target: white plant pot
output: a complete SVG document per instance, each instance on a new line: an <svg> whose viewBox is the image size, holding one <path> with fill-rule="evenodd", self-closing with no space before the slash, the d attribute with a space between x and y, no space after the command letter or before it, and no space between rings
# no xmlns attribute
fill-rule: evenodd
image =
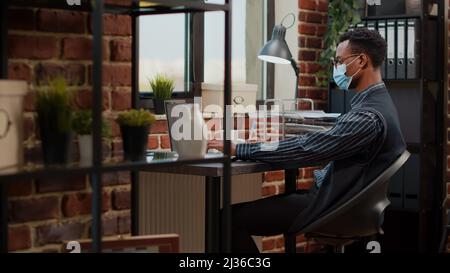
<svg viewBox="0 0 450 273"><path fill-rule="evenodd" d="M23 164L23 100L28 90L27 82L23 81L7 80L0 80L0 169L16 168Z"/></svg>
<svg viewBox="0 0 450 273"><path fill-rule="evenodd" d="M79 135L78 137L78 141L80 157L80 165L84 166L91 165L92 163L92 157L93 140L92 135Z"/></svg>

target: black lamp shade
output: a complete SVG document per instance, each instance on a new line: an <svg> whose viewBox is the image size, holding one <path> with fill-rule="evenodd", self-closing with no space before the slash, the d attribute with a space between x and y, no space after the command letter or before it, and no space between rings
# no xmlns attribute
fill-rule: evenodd
<svg viewBox="0 0 450 273"><path fill-rule="evenodd" d="M286 30L284 26L280 25L276 25L273 30L272 36L271 40L266 43L263 47L258 55L258 58L264 61L281 64L291 64L292 55L287 44L285 40Z"/></svg>

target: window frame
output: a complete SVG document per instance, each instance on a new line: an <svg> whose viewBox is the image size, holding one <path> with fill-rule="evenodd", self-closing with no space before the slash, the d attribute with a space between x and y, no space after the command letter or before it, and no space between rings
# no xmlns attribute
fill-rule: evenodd
<svg viewBox="0 0 450 273"><path fill-rule="evenodd" d="M184 92L173 92L172 99L191 99L195 97L201 97L201 85L204 80L204 25L205 21L204 17L204 13L187 13L185 21L185 56L188 60L185 64L185 88ZM135 94L133 97L132 104L134 108L142 108L153 109L153 95L149 92L140 92L139 87L139 52L140 48L139 41L139 16L133 16L132 21L133 35L132 39L133 43L132 62L133 85L132 88ZM274 64L266 63L266 68L262 70L265 75L265 99L273 98L274 94L274 82L275 68ZM275 0L267 0L267 19L266 17L267 27L266 40L270 39L275 19ZM263 104L264 100L257 100L257 105ZM153 16L151 15L140 15L143 16Z"/></svg>

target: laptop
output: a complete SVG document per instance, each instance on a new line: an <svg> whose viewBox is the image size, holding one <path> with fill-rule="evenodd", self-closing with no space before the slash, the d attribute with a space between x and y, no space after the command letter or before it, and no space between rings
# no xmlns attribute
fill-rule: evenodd
<svg viewBox="0 0 450 273"><path fill-rule="evenodd" d="M166 116L168 124L169 138L171 145L171 151L175 153L177 153L175 140L173 139L171 130L172 126L180 117L176 116L177 117L174 117L170 114L175 106L183 104L192 104L192 103L186 100L169 100L165 101L165 108ZM207 150L207 153L205 154L205 158L217 157L219 155L223 155L223 153L219 151Z"/></svg>

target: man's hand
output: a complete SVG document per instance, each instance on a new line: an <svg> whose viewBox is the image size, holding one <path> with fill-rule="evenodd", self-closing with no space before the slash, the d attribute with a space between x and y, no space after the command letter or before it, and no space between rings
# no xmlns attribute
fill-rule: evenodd
<svg viewBox="0 0 450 273"><path fill-rule="evenodd" d="M223 140L210 140L208 143L208 149L215 149L221 151L222 153L224 149L223 144ZM235 156L236 154L236 146L235 144L231 142L231 152L230 156Z"/></svg>

